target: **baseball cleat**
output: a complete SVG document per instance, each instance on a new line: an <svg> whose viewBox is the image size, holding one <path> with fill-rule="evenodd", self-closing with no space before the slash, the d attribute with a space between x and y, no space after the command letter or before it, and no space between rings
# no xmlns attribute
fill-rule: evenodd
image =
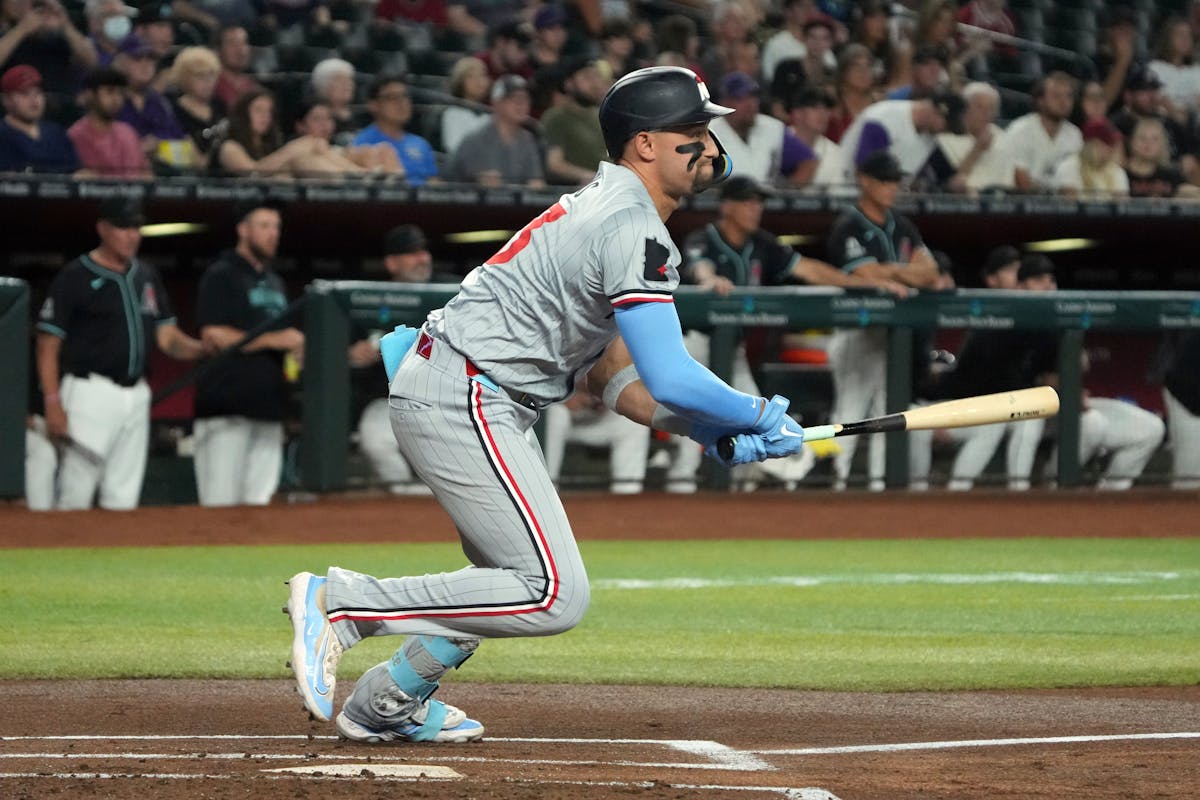
<svg viewBox="0 0 1200 800"><path fill-rule="evenodd" d="M323 597L322 589L327 579L302 571L288 581L291 595L285 610L292 622L294 633L291 659L288 664L295 676L298 691L309 714L318 721L328 721L332 718L337 665L345 649L337 639L318 596Z"/></svg>
<svg viewBox="0 0 1200 800"><path fill-rule="evenodd" d="M468 718L462 710L435 700L429 700L421 705L417 711L400 724L384 729L372 729L354 721L343 711L336 717L336 726L340 737L352 741L375 744L389 742L467 743L479 740L483 737L484 727L480 722Z"/></svg>

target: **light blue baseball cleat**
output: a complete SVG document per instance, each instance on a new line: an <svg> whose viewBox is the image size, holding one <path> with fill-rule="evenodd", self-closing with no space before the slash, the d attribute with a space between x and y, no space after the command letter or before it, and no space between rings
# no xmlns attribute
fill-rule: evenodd
<svg viewBox="0 0 1200 800"><path fill-rule="evenodd" d="M336 727L341 738L366 743L404 742L459 743L473 742L483 738L484 726L478 721L468 718L462 710L435 700L428 700L419 707L416 712L403 721L386 728L370 728L351 719L344 710L337 716Z"/></svg>
<svg viewBox="0 0 1200 800"><path fill-rule="evenodd" d="M284 611L291 619L294 631L291 660L287 663L295 675L298 691L309 714L318 721L329 721L333 716L333 705L336 683L336 669L344 650L336 636L323 607L325 578L302 571L289 580L290 596Z"/></svg>

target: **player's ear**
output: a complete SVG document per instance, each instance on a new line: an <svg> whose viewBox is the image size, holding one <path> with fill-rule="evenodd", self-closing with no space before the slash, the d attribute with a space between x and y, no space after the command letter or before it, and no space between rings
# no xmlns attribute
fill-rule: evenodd
<svg viewBox="0 0 1200 800"><path fill-rule="evenodd" d="M638 161L655 161L655 156L654 137L648 131L640 131L634 135L630 141Z"/></svg>

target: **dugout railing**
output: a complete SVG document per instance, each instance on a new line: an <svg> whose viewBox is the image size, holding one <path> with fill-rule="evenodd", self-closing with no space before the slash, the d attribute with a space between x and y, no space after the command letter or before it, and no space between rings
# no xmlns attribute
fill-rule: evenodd
<svg viewBox="0 0 1200 800"><path fill-rule="evenodd" d="M1081 353L1087 330L1174 331L1200 327L1200 294L1189 292L1090 292L1062 290L1045 294L976 290L918 294L902 301L890 295L825 288L740 289L725 298L682 286L675 296L681 319L687 326L713 329L712 368L721 376L729 376L739 332L744 327L802 328L883 326L888 329L888 412L903 410L910 404L913 330L941 328L1006 330L1035 329L1058 331L1061 344L1059 358L1062 404L1059 421L1059 484L1077 486L1082 475L1078 457L1079 415L1082 386ZM305 325L307 339L304 377L301 476L305 488L330 492L347 487L350 428L350 369L346 356L353 321L360 329L388 329L397 324L419 324L431 309L442 306L454 293L454 288L354 281L316 281L307 287ZM24 281L0 277L0 337L7 355L0 362L0 441L0 497L17 497L23 495L24 436L29 365L30 292ZM907 475L907 443L903 434L890 434L886 477L890 486L905 486Z"/></svg>
<svg viewBox="0 0 1200 800"><path fill-rule="evenodd" d="M1191 292L1110 292L1061 290L1045 294L991 290L957 290L950 292L923 292L904 299L873 291L847 291L819 286L740 290L722 298L691 287L681 287L674 296L684 326L712 330L711 369L723 378L730 375L739 332L748 326L792 329L881 326L888 328L887 412L907 410L912 398L913 330L945 328L1000 330L1054 330L1058 332L1061 407L1058 423L1059 449L1058 484L1075 487L1082 480L1078 452L1082 380L1081 358L1085 333L1090 330L1167 331L1200 327L1200 294ZM301 469L304 487L318 491L339 490L347 486L349 451L350 368L346 356L352 322L362 329L389 330L398 324L419 325L430 310L441 306L456 293L453 287L355 281L316 281L308 286L305 319L306 338ZM886 481L890 487L906 486L908 466L905 434L888 434Z"/></svg>

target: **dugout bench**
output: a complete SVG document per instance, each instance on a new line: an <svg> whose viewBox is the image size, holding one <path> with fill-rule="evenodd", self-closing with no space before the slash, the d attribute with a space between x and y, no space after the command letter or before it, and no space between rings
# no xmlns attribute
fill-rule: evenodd
<svg viewBox="0 0 1200 800"><path fill-rule="evenodd" d="M743 327L769 327L790 329L883 326L888 329L887 413L906 411L911 401L913 331L917 329L1057 330L1060 338L1059 486L1077 486L1082 478L1078 452L1082 383L1081 354L1086 330L1168 331L1200 327L1200 294L1188 292L1109 292L1061 290L1043 294L1019 291L981 290L923 292L902 300L875 290L847 290L825 287L740 288L724 298L685 285L676 292L675 300L683 326L712 330L711 369L725 379L731 374L735 347ZM316 281L307 287L303 430L301 470L305 488L323 492L346 487L349 444L349 366L346 359L351 320L365 328L390 330L395 324L420 325L430 310L440 307L456 293L456 287L353 281ZM888 434L886 480L889 487L907 486L907 441L903 432Z"/></svg>

